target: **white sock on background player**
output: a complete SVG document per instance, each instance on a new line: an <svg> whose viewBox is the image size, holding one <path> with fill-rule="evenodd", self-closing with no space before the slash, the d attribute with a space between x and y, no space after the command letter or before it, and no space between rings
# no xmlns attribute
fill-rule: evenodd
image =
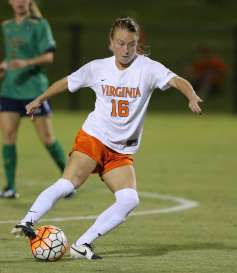
<svg viewBox="0 0 237 273"><path fill-rule="evenodd" d="M74 187L72 183L68 180L61 178L54 184L50 187L43 191L38 197L30 209L25 218L21 220L21 223L26 222L32 222L33 224L39 220L46 212L50 210L57 200L68 195L69 194L74 190Z"/></svg>
<svg viewBox="0 0 237 273"><path fill-rule="evenodd" d="M126 220L126 218L131 211L139 204L138 194L137 194L136 190L132 189L123 189L116 192L115 193L116 202L101 214L98 217L94 224L76 241L75 246L79 246L86 243L90 244L98 238L99 236L107 234L110 231Z"/></svg>

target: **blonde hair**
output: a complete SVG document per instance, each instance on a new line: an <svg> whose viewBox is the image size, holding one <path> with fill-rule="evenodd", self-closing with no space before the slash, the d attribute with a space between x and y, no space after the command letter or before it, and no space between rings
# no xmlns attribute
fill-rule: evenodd
<svg viewBox="0 0 237 273"><path fill-rule="evenodd" d="M34 0L32 0L30 5L30 9L33 14L40 18L42 17L42 15L39 9Z"/></svg>

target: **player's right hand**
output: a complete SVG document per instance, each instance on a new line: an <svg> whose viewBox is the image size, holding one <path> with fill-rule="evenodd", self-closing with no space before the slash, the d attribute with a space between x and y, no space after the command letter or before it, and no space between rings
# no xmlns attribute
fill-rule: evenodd
<svg viewBox="0 0 237 273"><path fill-rule="evenodd" d="M33 115L41 105L41 102L38 98L36 99L27 105L25 106L27 114L29 114L29 115L32 121L33 119Z"/></svg>
<svg viewBox="0 0 237 273"><path fill-rule="evenodd" d="M200 97L195 94L190 98L189 104L189 108L190 108L192 112L197 113L200 115L202 115L202 111L199 105L199 103L203 102L203 101Z"/></svg>

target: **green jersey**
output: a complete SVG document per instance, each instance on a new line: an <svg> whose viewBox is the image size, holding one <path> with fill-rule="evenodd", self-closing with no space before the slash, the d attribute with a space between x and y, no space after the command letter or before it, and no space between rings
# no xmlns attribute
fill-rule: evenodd
<svg viewBox="0 0 237 273"><path fill-rule="evenodd" d="M15 59L29 59L34 58L48 51L56 51L56 44L53 38L50 27L46 19L37 17L33 15L29 15L21 24L16 24L14 19L3 22L2 26L4 37L6 56L5 60L8 62ZM14 71L7 70L1 88L1 96L14 99L34 99L43 93L48 87L48 80L46 75L45 66L28 66L24 68Z"/></svg>

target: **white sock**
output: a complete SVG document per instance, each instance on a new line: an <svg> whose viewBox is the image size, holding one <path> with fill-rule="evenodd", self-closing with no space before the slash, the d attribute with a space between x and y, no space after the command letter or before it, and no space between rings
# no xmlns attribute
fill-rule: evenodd
<svg viewBox="0 0 237 273"><path fill-rule="evenodd" d="M131 211L139 204L138 196L136 190L132 189L123 189L115 192L116 202L100 215L98 217L94 224L75 242L76 246L79 246L85 243L91 244L94 241L100 236L106 234L113 229L126 220L126 218Z"/></svg>
<svg viewBox="0 0 237 273"><path fill-rule="evenodd" d="M61 178L54 184L50 187L43 191L38 197L24 219L21 220L21 222L32 222L33 224L39 220L46 212L48 212L58 199L64 197L69 194L74 190L74 187L72 183L68 180Z"/></svg>

